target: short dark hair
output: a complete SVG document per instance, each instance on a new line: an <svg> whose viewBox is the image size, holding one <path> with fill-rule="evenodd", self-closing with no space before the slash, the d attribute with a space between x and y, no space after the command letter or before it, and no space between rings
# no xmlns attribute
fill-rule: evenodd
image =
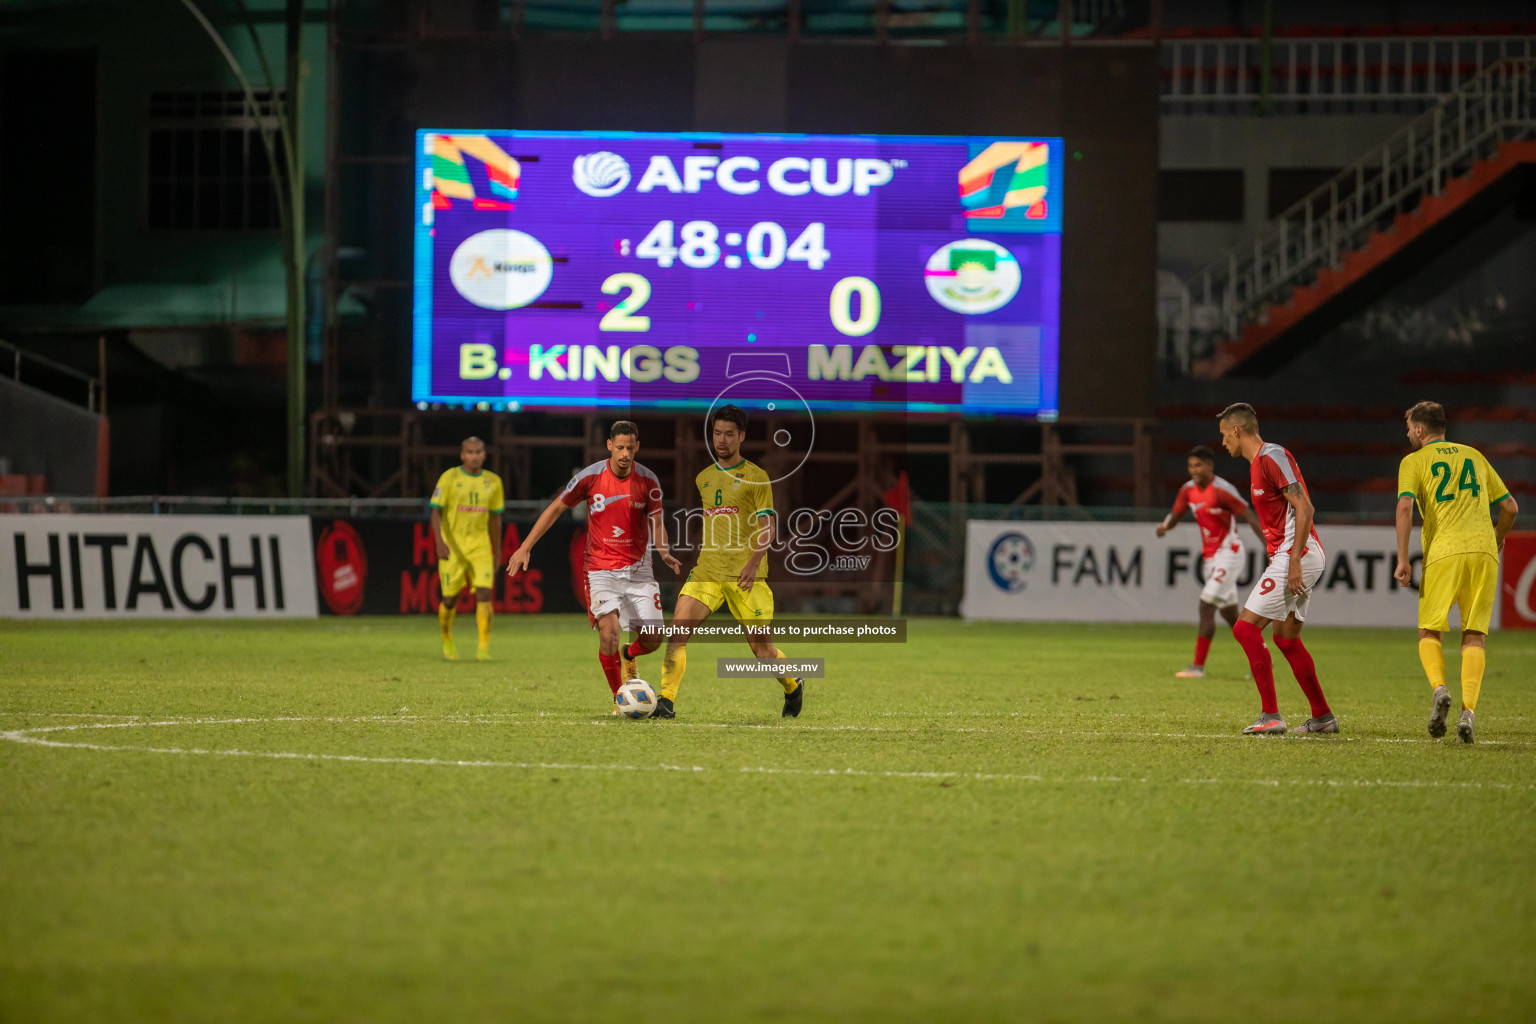
<svg viewBox="0 0 1536 1024"><path fill-rule="evenodd" d="M711 413L707 426L708 431L712 432L717 421L722 420L734 424L744 433L747 428L748 419L745 411L734 405L728 404L717 408Z"/></svg>
<svg viewBox="0 0 1536 1024"><path fill-rule="evenodd" d="M1447 425L1447 416L1444 408L1441 404L1431 401L1420 401L1405 412L1405 418L1411 423L1416 423L1421 425L1431 432L1439 434L1445 432Z"/></svg>
<svg viewBox="0 0 1536 1024"><path fill-rule="evenodd" d="M465 438L461 443L461 451L465 448L472 444L478 444L484 447L485 443L482 439L477 436L472 435Z"/></svg>
<svg viewBox="0 0 1536 1024"><path fill-rule="evenodd" d="M1250 404L1239 402L1230 405L1224 409L1218 417L1219 422L1234 420L1244 433L1256 433L1258 424L1256 412Z"/></svg>
<svg viewBox="0 0 1536 1024"><path fill-rule="evenodd" d="M1211 448L1205 445L1196 445L1189 450L1187 457L1201 460L1214 465L1215 459L1215 455Z"/></svg>
<svg viewBox="0 0 1536 1024"><path fill-rule="evenodd" d="M629 435L634 436L638 441L639 429L636 423L626 420L620 420L613 423L610 432L609 439L613 440L622 435Z"/></svg>

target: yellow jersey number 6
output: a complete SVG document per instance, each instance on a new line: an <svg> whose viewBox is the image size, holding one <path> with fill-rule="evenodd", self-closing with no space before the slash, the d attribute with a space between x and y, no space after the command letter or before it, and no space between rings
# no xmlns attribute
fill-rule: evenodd
<svg viewBox="0 0 1536 1024"><path fill-rule="evenodd" d="M629 293L615 303L613 307L604 314L598 326L602 332L648 332L652 321L648 316L633 315L649 300L651 293L651 285L645 277L637 273L625 272L612 275L601 284L601 292L606 295L616 295L628 288Z"/></svg>

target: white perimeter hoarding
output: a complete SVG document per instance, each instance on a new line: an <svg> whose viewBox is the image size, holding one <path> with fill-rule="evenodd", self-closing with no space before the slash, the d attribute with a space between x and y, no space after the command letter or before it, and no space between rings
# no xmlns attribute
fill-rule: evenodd
<svg viewBox="0 0 1536 1024"><path fill-rule="evenodd" d="M961 612L965 619L1094 622L1194 622L1203 579L1198 531L1192 523L1181 524L1163 538L1156 537L1154 525L999 521L970 521L967 525L966 572ZM1392 577L1396 556L1395 530L1390 526L1318 526L1328 565L1313 594L1308 621L1312 625L1416 628L1418 590L1399 588ZM1239 599L1244 602L1266 562L1261 543L1246 526L1241 527L1248 560L1238 584ZM1416 528L1410 549L1416 587L1421 573L1419 540Z"/></svg>
<svg viewBox="0 0 1536 1024"><path fill-rule="evenodd" d="M39 514L0 516L0 618L29 619L310 618L318 613L310 525L307 516L183 516Z"/></svg>

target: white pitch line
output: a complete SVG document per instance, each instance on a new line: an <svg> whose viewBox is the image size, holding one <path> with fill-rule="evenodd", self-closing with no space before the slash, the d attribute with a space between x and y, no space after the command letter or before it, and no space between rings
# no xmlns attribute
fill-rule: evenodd
<svg viewBox="0 0 1536 1024"><path fill-rule="evenodd" d="M852 769L818 769L743 767L740 772L752 774L786 774L816 776L886 777L891 778L1000 780L1065 784L1090 783L1181 784L1206 785L1210 784L1280 786L1321 786L1343 788L1390 787L1413 788L1454 788L1524 790L1536 789L1536 785L1516 786L1511 783L1364 779L1349 780L1180 778L1176 779L1133 778L1110 776L1090 776L1047 778L1037 775L997 773L896 771Z"/></svg>
<svg viewBox="0 0 1536 1024"><path fill-rule="evenodd" d="M145 716L126 714L84 713L48 712L18 711L0 711L0 716L13 717L28 717L51 718L80 717L97 718L130 719L141 718Z"/></svg>
<svg viewBox="0 0 1536 1024"><path fill-rule="evenodd" d="M1244 735L1237 731L1226 733L1192 733L1010 728L998 729L970 728L946 728L938 731L949 733L984 733L1001 735L1157 739L1237 740L1252 744L1278 739L1273 736L1256 737ZM839 726L818 726L798 723L790 726L772 724L730 723L669 722L666 728L688 728L785 730L787 734L804 731L884 732L906 734L936 731L931 727L923 727L919 720L913 728L902 729L874 726L843 725ZM1355 743L1359 742L1437 744L1435 739L1404 737L1367 737L1328 735L1326 743ZM1516 741L1479 740L1479 745L1532 746L1532 742ZM1295 732L1279 738L1294 741L1318 738ZM611 723L605 719L581 720L593 725L604 726Z"/></svg>
<svg viewBox="0 0 1536 1024"><path fill-rule="evenodd" d="M0 739L46 747L112 752L128 751L161 754L241 757L434 766L556 770L623 771L644 771L654 767L661 770L703 772L700 766L685 767L662 764L654 766L615 764L593 764L495 761L485 760L454 760L434 758L402 758L293 752L273 752L230 749L175 748L61 742L25 735L18 731L0 733Z"/></svg>
<svg viewBox="0 0 1536 1024"><path fill-rule="evenodd" d="M561 763L395 757L224 749L117 745L51 740L37 734L101 729L308 722L360 722L401 721L400 716L328 717L296 717L158 720L154 721L87 723L0 731L0 740L47 748L88 750L100 752L138 752L192 756L211 756L429 766L615 772L657 770L702 773L709 770L701 766ZM1057 784L1105 783L1205 785L1322 786L1341 788L1442 788L1536 790L1536 785L1518 786L1509 783L1429 780L1337 779L1239 779L1199 778L1159 779L1093 775L1053 778L1032 774L937 771L909 771L842 768L783 768L743 766L739 774L782 774L829 777L863 777L909 779L960 779L984 781L1012 781ZM445 721L412 717L409 721Z"/></svg>
<svg viewBox="0 0 1536 1024"><path fill-rule="evenodd" d="M87 715L80 713L0 712L4 715L45 718L60 717L96 717L131 720L84 726L65 726L48 728L109 728L163 726L190 724L238 724L268 722L322 722L360 724L390 722L422 722L452 724L483 724L575 726L608 726L616 724L612 716L572 718L549 712L519 713L499 712L456 715L293 716L258 718L190 718L151 722L132 715ZM990 729L963 727L938 730L943 732L1035 736L1193 740L1234 740L1255 744L1276 741L1274 736L1254 737L1235 732L1201 733L1010 728ZM691 728L783 731L787 734L804 731L910 733L936 731L915 718L913 728L903 729L878 726L747 723L698 722L668 722L665 728ZM1324 738L1296 733L1277 738L1292 741L1311 741L1331 743L1354 743L1363 742L1446 746L1442 741L1424 737L1364 737L1334 734ZM1536 747L1529 741L1479 740L1478 746Z"/></svg>
<svg viewBox="0 0 1536 1024"><path fill-rule="evenodd" d="M954 772L845 769L812 769L753 767L742 767L739 772L746 774L786 774L824 776L843 776L931 779L959 778L985 780L1005 780L1039 782L1048 781L1041 776L1001 773L976 773Z"/></svg>

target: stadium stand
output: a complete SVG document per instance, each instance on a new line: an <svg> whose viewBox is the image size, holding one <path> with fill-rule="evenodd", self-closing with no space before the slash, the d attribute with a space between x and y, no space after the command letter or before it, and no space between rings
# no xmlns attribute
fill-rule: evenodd
<svg viewBox="0 0 1536 1024"><path fill-rule="evenodd" d="M1536 101L1532 94L1536 60L1505 60L1487 69L1299 201L1250 240L1227 251L1187 282L1190 309L1172 309L1170 328L1178 361L1196 375L1215 379L1240 368L1259 373L1283 363L1297 350L1372 301L1452 240L1486 220L1490 213L1519 195L1536 160Z"/></svg>
<svg viewBox="0 0 1536 1024"><path fill-rule="evenodd" d="M1386 519L1396 487L1398 462L1409 452L1404 439L1403 403L1397 406L1327 406L1293 405L1261 406L1261 424L1266 436L1281 442L1309 466L1309 489L1320 511ZM1457 399L1478 392L1469 386L1447 387L1442 380L1432 391L1451 411L1450 437L1473 444L1494 462L1512 493L1522 496L1536 494L1536 408L1529 404L1479 405L1458 403ZM1188 449L1197 443L1214 444L1216 417L1223 405L1166 405L1158 410L1164 433L1162 486L1170 493L1184 482L1183 463Z"/></svg>

